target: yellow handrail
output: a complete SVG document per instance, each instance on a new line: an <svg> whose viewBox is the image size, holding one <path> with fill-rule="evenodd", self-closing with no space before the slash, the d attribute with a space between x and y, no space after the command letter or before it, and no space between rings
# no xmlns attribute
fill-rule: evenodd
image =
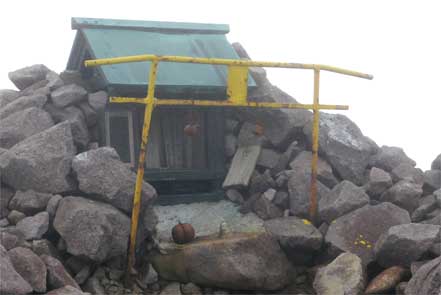
<svg viewBox="0 0 441 295"><path fill-rule="evenodd" d="M182 56L147 55L141 55L89 60L84 61L87 67L136 62L151 61L147 97L142 99L129 97L111 97L109 102L118 103L140 103L146 105L138 165L135 191L133 201L130 239L126 278L132 273L135 260L135 248L141 198L141 193L144 170L144 163L150 128L152 113L156 106L165 105L176 105L220 107L276 108L297 109L313 109L312 146L311 181L309 214L311 221L315 223L317 219L317 173L319 126L319 109L334 110L346 110L350 107L343 105L325 105L319 104L319 91L320 71L322 70L371 80L374 76L354 71L320 64L310 64L256 61L213 58L205 58ZM194 63L216 65L224 65L228 67L228 80L227 91L228 99L224 101L198 100L188 99L158 99L154 97L157 73L157 69L160 62ZM314 91L313 104L265 102L251 102L247 100L247 80L249 67L267 67L282 68L309 69L314 71ZM245 66L246 70L237 68Z"/></svg>

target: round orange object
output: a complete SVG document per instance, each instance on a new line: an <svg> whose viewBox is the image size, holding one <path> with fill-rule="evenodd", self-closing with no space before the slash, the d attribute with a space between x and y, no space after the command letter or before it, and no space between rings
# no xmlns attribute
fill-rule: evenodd
<svg viewBox="0 0 441 295"><path fill-rule="evenodd" d="M184 127L184 131L185 135L192 137L193 136L197 135L199 132L199 128L201 127L197 124L188 124Z"/></svg>
<svg viewBox="0 0 441 295"><path fill-rule="evenodd" d="M180 222L172 228L172 237L174 242L178 244L184 244L192 241L195 237L195 231L192 225L187 223L182 223Z"/></svg>

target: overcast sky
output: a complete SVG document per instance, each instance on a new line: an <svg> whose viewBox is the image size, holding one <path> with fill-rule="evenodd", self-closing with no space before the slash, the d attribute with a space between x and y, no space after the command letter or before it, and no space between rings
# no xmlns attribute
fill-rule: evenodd
<svg viewBox="0 0 441 295"><path fill-rule="evenodd" d="M424 170L429 169L431 161L441 152L441 56L440 34L441 24L439 1L299 1L289 0L257 1L228 1L166 0L146 1L111 0L103 1L21 1L2 1L0 16L1 53L0 58L0 89L14 87L7 77L8 71L41 62L57 72L64 71L75 33L70 26L70 17L84 17L216 23L226 23L230 25L230 32L227 36L230 42L240 42L254 60L320 63L356 70L374 75L373 81L327 73L322 74L320 91L322 103L350 105L350 111L341 111L353 120L365 134L381 145L400 146ZM271 82L289 93L302 103L312 102L312 71L275 69L268 71Z"/></svg>

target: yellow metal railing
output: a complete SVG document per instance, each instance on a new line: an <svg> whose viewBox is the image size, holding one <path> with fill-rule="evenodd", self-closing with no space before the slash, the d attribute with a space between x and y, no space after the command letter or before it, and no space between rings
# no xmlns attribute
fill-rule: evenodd
<svg viewBox="0 0 441 295"><path fill-rule="evenodd" d="M292 109L313 109L312 145L311 182L309 214L312 222L317 221L317 174L319 127L319 110L348 110L348 105L324 105L319 103L319 92L320 70L328 71L372 80L372 75L325 65L275 62L267 62L212 58L202 58L179 56L136 55L132 56L90 60L85 61L85 66L87 67L125 63L151 61L148 85L147 98L111 97L109 102L120 103L140 103L146 105L145 110L141 144L138 163L136 186L133 200L133 204L129 251L127 269L127 275L133 271L135 247L139 215L146 149L153 110L156 106L165 105L177 105L219 107L279 108ZM154 98L158 64L162 62L193 63L216 65L224 65L228 67L227 91L228 100L224 101L198 100L188 99L158 99ZM284 103L268 102L251 102L247 100L248 72L248 67L265 67L282 68L309 69L314 71L314 91L313 104Z"/></svg>

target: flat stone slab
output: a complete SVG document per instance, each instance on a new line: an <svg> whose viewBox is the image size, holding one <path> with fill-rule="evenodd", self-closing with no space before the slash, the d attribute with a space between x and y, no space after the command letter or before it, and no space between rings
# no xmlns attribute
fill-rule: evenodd
<svg viewBox="0 0 441 295"><path fill-rule="evenodd" d="M154 210L158 218L157 231L159 241L171 241L171 229L179 222L192 224L195 230L197 236L204 236L218 233L221 224L225 223L224 228L232 232L261 232L265 231L263 225L264 221L255 214L251 212L243 215L239 211L240 207L229 201L222 200L218 202L204 202L188 204L182 204L170 206L155 206Z"/></svg>

